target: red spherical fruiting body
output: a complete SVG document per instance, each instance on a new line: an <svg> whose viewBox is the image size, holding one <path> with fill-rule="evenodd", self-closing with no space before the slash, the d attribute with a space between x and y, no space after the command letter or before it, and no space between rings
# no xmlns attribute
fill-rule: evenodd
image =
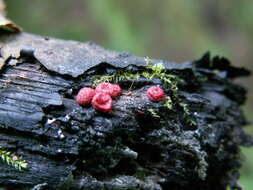
<svg viewBox="0 0 253 190"><path fill-rule="evenodd" d="M112 90L111 94L110 94L112 98L114 98L120 95L122 90L121 91L121 87L117 84L113 84L112 86Z"/></svg>
<svg viewBox="0 0 253 190"><path fill-rule="evenodd" d="M97 92L93 98L92 101L92 107L97 110L100 111L104 112L108 112L112 110L112 99L110 95L106 93L101 92Z"/></svg>
<svg viewBox="0 0 253 190"><path fill-rule="evenodd" d="M85 87L81 89L80 90L77 95L76 97L76 101L79 105L86 106L90 105L91 102L93 97L94 97L95 93L95 90L91 88Z"/></svg>
<svg viewBox="0 0 253 190"><path fill-rule="evenodd" d="M164 91L160 87L154 86L153 86L149 88L148 89L146 93L148 97L151 101L160 101L164 99L165 95Z"/></svg>
<svg viewBox="0 0 253 190"><path fill-rule="evenodd" d="M99 84L98 84L96 88L96 92L100 92L108 94L113 98L114 98L120 95L121 93L121 89L119 85L106 82L104 82Z"/></svg>

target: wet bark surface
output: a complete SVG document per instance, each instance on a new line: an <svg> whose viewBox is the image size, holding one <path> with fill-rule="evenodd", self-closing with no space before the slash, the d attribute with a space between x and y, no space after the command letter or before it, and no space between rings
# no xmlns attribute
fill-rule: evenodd
<svg viewBox="0 0 253 190"><path fill-rule="evenodd" d="M176 84L178 89L176 95L157 78L148 79L144 77L128 80L119 80L119 84L123 89L122 95L113 101L113 110L108 113L102 113L90 107L81 107L75 102L75 97L79 89L85 86L91 86L94 80L94 76L103 76L120 71L139 73L146 70L147 61L143 58L125 53L116 52L107 50L91 42L85 43L61 40L24 33L19 34L0 34L1 55L0 62L0 147L17 155L28 163L28 167L21 171L5 163L0 163L0 186L12 189L44 189L131 190L167 190L171 189L182 190L200 189L225 190L228 185L235 189L240 189L236 182L239 175L238 170L241 166L239 146L251 146L253 142L251 137L244 133L242 129L247 123L240 107L246 100L246 90L234 82L235 78L250 74L246 69L232 67L227 59L216 57L212 59L208 54L196 61L180 64L158 60L151 60L152 64L162 63L166 73L179 79ZM145 91L152 85L164 87L167 97L173 97L170 110L159 102L151 102L147 97Z"/></svg>

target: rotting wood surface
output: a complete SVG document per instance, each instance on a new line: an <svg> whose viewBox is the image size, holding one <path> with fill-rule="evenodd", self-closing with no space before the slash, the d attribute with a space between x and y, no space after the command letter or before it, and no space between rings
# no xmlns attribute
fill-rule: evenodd
<svg viewBox="0 0 253 190"><path fill-rule="evenodd" d="M177 96L173 95L170 88L165 89L166 95L172 97L172 109L166 109L162 103L149 102L145 94L147 87L154 85L163 86L162 81L156 78L148 79L142 77L137 79L118 81L124 91L118 99L114 100L113 109L109 114L101 113L90 107L80 107L75 101L75 96L81 87L92 85L94 75L108 75L119 70L138 73L146 69L147 62L144 58L125 53L107 50L91 42L84 43L72 41L67 41L24 33L17 34L1 33L0 38L1 57L0 62L0 147L17 155L28 163L27 169L20 171L4 163L0 163L0 186L12 189L99 189L117 190L126 189L161 190L172 189L183 190L200 189L225 190L227 186L239 189L236 182L240 165L239 156L239 145L249 146L253 144L252 138L243 132L242 127L248 124L239 108L246 100L246 90L241 86L233 82L234 78L250 74L246 69L232 67L227 59L218 57L211 59L207 53L201 60L180 64L158 60L151 60L152 64L162 63L166 72L170 75L179 78L177 84L178 92ZM181 105L185 105L189 111L188 117L194 121L193 127L186 119L185 111ZM158 113L158 117L147 110L152 110Z"/></svg>

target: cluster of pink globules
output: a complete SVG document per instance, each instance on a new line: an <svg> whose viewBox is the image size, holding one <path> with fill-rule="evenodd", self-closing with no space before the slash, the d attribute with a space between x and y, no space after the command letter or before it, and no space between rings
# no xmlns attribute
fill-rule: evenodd
<svg viewBox="0 0 253 190"><path fill-rule="evenodd" d="M99 111L106 112L108 112L112 110L112 100L120 95L122 90L121 89L119 85L106 82L105 82L98 84L96 88L94 89L87 87L81 88L76 97L76 101L79 105L84 106L88 106L91 104L93 108ZM153 86L149 88L148 89L146 93L147 97L152 101L158 102L164 99L165 95L164 91L160 87L154 86Z"/></svg>
<svg viewBox="0 0 253 190"><path fill-rule="evenodd" d="M78 93L76 97L76 101L79 105L84 106L88 106L91 104L94 109L104 112L108 112L112 110L112 98L115 98L121 94L121 89L119 85L105 82L98 84L96 88L94 89L87 87L82 88Z"/></svg>

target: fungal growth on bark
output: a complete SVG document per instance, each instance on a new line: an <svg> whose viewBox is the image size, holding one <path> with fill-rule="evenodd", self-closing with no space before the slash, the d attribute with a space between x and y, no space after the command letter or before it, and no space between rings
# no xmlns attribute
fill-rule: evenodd
<svg viewBox="0 0 253 190"><path fill-rule="evenodd" d="M80 89L76 97L76 101L78 104L82 106L86 106L90 105L92 100L95 95L96 94L94 89L86 87L85 87L81 89Z"/></svg>
<svg viewBox="0 0 253 190"><path fill-rule="evenodd" d="M12 189L25 189L41 190L46 189L109 190L212 190L241 189L237 182L241 163L239 146L252 146L253 139L242 130L247 122L240 108L246 98L246 90L234 81L235 78L250 75L246 69L233 67L227 59L218 57L211 58L207 53L199 60L181 64L135 56L130 54L107 50L91 42L68 41L22 33L13 34L2 32L0 36L1 57L0 62L0 154L2 158L0 165L0 186ZM13 167L13 161L18 160L24 167ZM8 159L2 157L6 155Z"/></svg>
<svg viewBox="0 0 253 190"><path fill-rule="evenodd" d="M163 99L164 97L164 92L161 88L154 86L150 87L147 91L147 94L148 98L152 101L159 101Z"/></svg>

